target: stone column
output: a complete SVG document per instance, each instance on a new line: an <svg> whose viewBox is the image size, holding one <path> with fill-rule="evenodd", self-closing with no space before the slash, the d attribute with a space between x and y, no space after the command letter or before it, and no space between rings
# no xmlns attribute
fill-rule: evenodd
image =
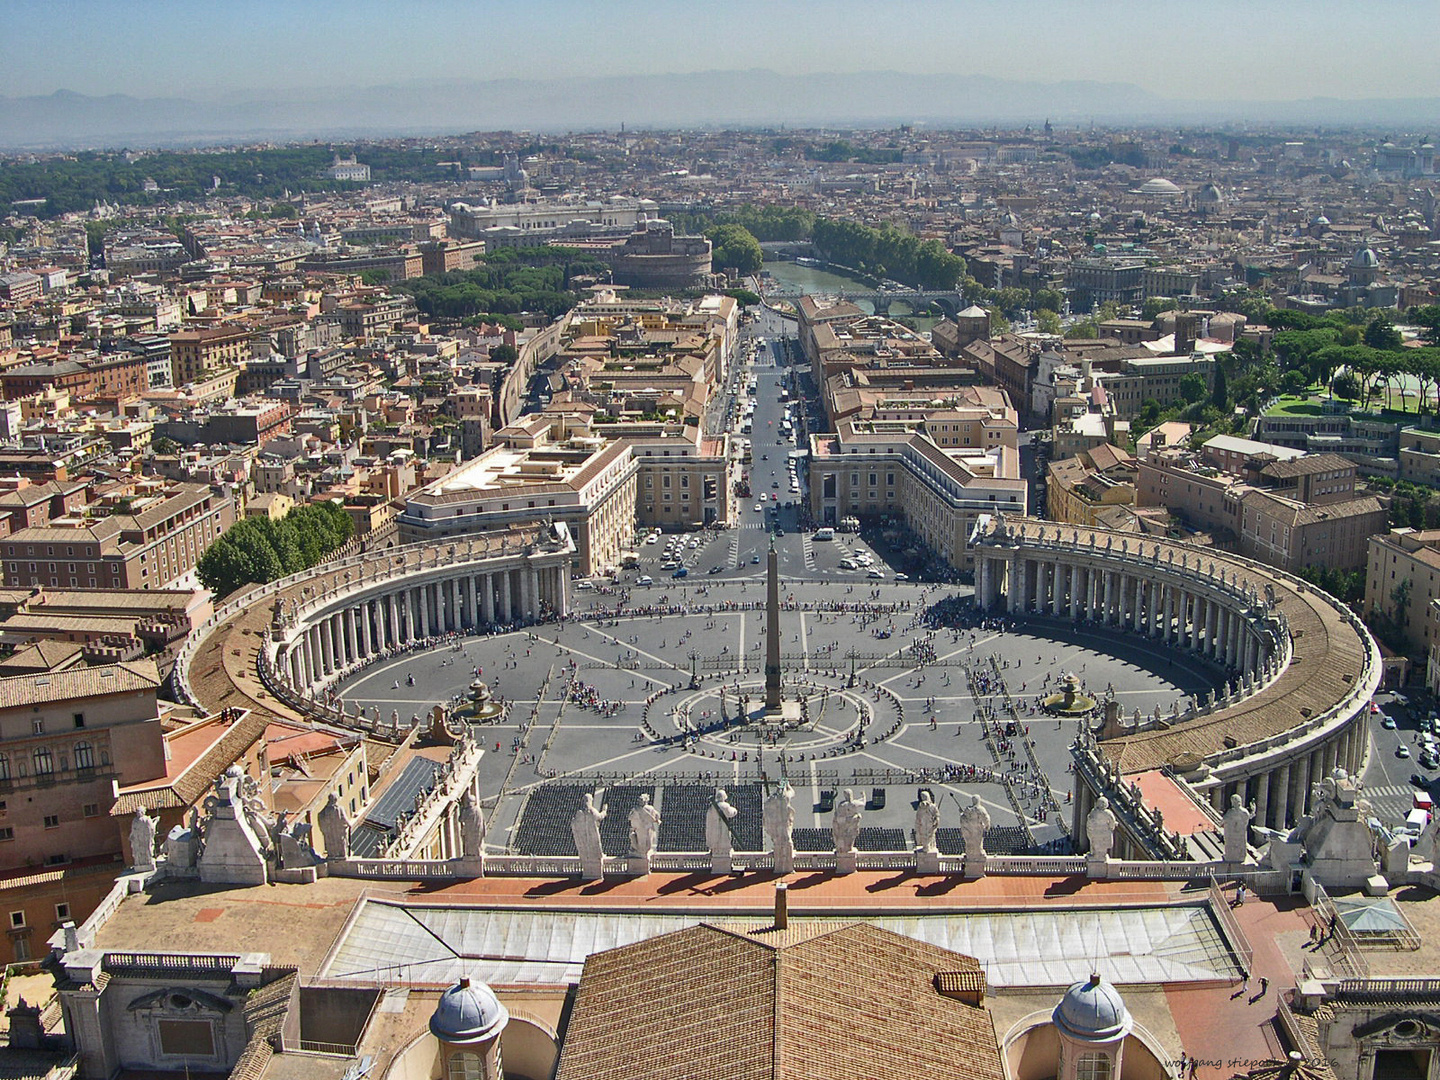
<svg viewBox="0 0 1440 1080"><path fill-rule="evenodd" d="M466 628L472 630L477 629L479 624L477 601L477 576L472 572L466 575Z"/></svg>
<svg viewBox="0 0 1440 1080"><path fill-rule="evenodd" d="M1018 580L1019 576L1019 560L1012 556L1008 561L1007 611L1011 614L1015 614L1019 609L1019 601L1020 592Z"/></svg>
<svg viewBox="0 0 1440 1080"><path fill-rule="evenodd" d="M1271 784L1273 780L1273 771L1259 775L1256 779L1256 807L1254 820L1259 825L1269 827L1268 814Z"/></svg>
<svg viewBox="0 0 1440 1080"><path fill-rule="evenodd" d="M1288 827L1290 780L1290 763L1286 762L1272 773L1272 799L1274 828L1281 829Z"/></svg>
<svg viewBox="0 0 1440 1080"><path fill-rule="evenodd" d="M1297 759L1292 770L1292 807L1297 819L1310 812L1311 756L1307 754Z"/></svg>
<svg viewBox="0 0 1440 1080"><path fill-rule="evenodd" d="M1072 563L1068 565L1068 586L1069 616L1072 622L1078 621L1080 610L1080 580L1081 576L1080 569L1076 564Z"/></svg>
<svg viewBox="0 0 1440 1080"><path fill-rule="evenodd" d="M500 603L501 621L506 623L514 621L514 611L511 599L511 572L507 569L500 572Z"/></svg>
<svg viewBox="0 0 1440 1080"><path fill-rule="evenodd" d="M1110 624L1113 610L1113 596L1115 576L1115 572L1107 569L1104 573L1104 592L1102 620L1106 626Z"/></svg>
<svg viewBox="0 0 1440 1080"><path fill-rule="evenodd" d="M481 576L482 594L482 613L485 624L493 624L495 620L495 588L493 575L487 573Z"/></svg>

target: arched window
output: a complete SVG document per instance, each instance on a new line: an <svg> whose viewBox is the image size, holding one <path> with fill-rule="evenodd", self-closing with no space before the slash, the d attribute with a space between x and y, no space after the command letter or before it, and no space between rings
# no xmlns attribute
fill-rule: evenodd
<svg viewBox="0 0 1440 1080"><path fill-rule="evenodd" d="M0 781L9 780L11 775L10 772L10 762L7 754L0 753Z"/></svg>
<svg viewBox="0 0 1440 1080"><path fill-rule="evenodd" d="M92 745L88 742L83 741L76 744L73 749L74 764L76 769L94 769L94 753Z"/></svg>
<svg viewBox="0 0 1440 1080"><path fill-rule="evenodd" d="M51 774L54 770L51 752L46 746L35 749L32 756L34 773L38 776Z"/></svg>
<svg viewBox="0 0 1440 1080"><path fill-rule="evenodd" d="M1091 1052L1082 1054L1078 1057L1075 1076L1077 1080L1110 1080L1112 1073L1112 1061L1108 1054Z"/></svg>
<svg viewBox="0 0 1440 1080"><path fill-rule="evenodd" d="M481 1054L465 1051L458 1051L449 1056L447 1070L447 1080L481 1080L483 1072L483 1065Z"/></svg>

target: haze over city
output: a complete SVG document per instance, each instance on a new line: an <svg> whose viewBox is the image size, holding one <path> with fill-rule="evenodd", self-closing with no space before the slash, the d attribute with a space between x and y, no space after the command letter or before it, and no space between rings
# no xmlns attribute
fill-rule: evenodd
<svg viewBox="0 0 1440 1080"><path fill-rule="evenodd" d="M507 127L563 130L600 126L886 122L978 123L1018 120L1301 123L1411 123L1433 116L1440 72L1432 61L1437 37L1431 4L1402 0L1365 6L1340 0L1208 3L1199 19L1193 6L1179 3L923 0L878 5L851 0L702 3L636 0L598 6L573 0L417 0L402 7L374 0L256 1L222 5L108 0L16 0L6 6L6 32L0 44L10 116L0 120L0 144L97 144L106 136L155 141L191 141L211 135L378 133Z"/></svg>

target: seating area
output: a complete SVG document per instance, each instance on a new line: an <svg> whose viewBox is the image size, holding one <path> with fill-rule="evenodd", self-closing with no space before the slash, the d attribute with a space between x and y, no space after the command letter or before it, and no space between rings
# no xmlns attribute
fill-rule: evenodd
<svg viewBox="0 0 1440 1080"><path fill-rule="evenodd" d="M906 850L907 840L903 831L898 829L874 827L861 827L856 842L856 850L868 852L894 852ZM796 852L825 853L834 851L833 837L829 828L795 828L792 832Z"/></svg>
<svg viewBox="0 0 1440 1080"><path fill-rule="evenodd" d="M985 847L987 854L1003 856L1041 854L1036 849L1028 831L1018 826L990 827L985 834ZM964 853L963 835L959 828L942 828L936 831L936 842L941 853L947 855L960 855Z"/></svg>
<svg viewBox="0 0 1440 1080"><path fill-rule="evenodd" d="M531 791L522 810L512 843L516 854L544 856L574 856L576 852L570 828L571 819L581 807L585 791L584 787L567 785L545 785Z"/></svg>

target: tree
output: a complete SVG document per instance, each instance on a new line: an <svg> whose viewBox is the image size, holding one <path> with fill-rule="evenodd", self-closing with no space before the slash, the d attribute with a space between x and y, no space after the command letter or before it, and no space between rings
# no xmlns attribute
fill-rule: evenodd
<svg viewBox="0 0 1440 1080"><path fill-rule="evenodd" d="M713 245L712 262L719 268L735 268L740 275L747 276L758 272L763 263L764 255L758 241L743 225L717 225L705 233Z"/></svg>
<svg viewBox="0 0 1440 1080"><path fill-rule="evenodd" d="M1194 404L1202 400L1206 392L1205 378L1197 373L1192 372L1181 378L1179 385L1179 391L1183 400L1190 404Z"/></svg>
<svg viewBox="0 0 1440 1080"><path fill-rule="evenodd" d="M492 363L512 365L518 360L518 351L514 345L503 343L491 347L489 358Z"/></svg>
<svg viewBox="0 0 1440 1080"><path fill-rule="evenodd" d="M1053 310L1042 308L1036 311L1036 319L1040 332L1049 335L1058 335L1063 331L1060 316Z"/></svg>
<svg viewBox="0 0 1440 1080"><path fill-rule="evenodd" d="M1403 340L1399 330L1394 327L1383 315L1377 315L1366 324L1363 336L1364 344L1378 350L1394 350L1400 348Z"/></svg>
<svg viewBox="0 0 1440 1080"><path fill-rule="evenodd" d="M1224 410L1228 407L1228 395L1227 378L1223 364L1217 363L1215 371L1211 395L1212 404L1218 409Z"/></svg>
<svg viewBox="0 0 1440 1080"><path fill-rule="evenodd" d="M1346 400L1354 400L1360 396L1360 388L1357 378L1353 373L1346 371L1334 377L1330 385L1334 395Z"/></svg>

